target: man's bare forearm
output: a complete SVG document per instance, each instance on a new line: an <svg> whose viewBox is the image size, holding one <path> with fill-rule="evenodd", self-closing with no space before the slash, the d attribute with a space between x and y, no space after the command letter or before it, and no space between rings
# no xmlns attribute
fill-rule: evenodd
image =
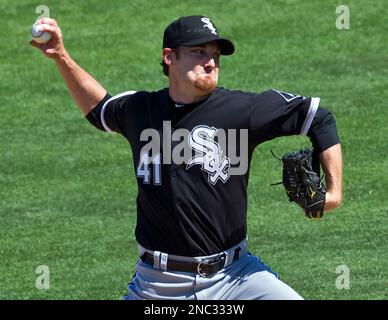
<svg viewBox="0 0 388 320"><path fill-rule="evenodd" d="M342 199L342 153L340 144L337 144L323 151L320 155L320 159L325 175L326 185L327 189L325 207L325 211L329 211L334 209L340 206Z"/></svg>
<svg viewBox="0 0 388 320"><path fill-rule="evenodd" d="M69 55L63 44L62 33L55 19L48 18L42 18L37 22L40 26L42 32L51 32L51 40L47 43L39 43L33 40L29 43L33 46L37 48L48 58L54 60L74 100L84 115L88 114L104 97L106 94L106 90L89 74L76 63Z"/></svg>
<svg viewBox="0 0 388 320"><path fill-rule="evenodd" d="M77 104L84 115L88 114L104 97L107 92L95 79L75 62L66 51L62 55L55 60L57 66L76 104Z"/></svg>

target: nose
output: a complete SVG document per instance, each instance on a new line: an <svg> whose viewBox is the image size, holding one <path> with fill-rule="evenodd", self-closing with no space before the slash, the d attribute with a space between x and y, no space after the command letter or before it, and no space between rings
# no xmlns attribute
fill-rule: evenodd
<svg viewBox="0 0 388 320"><path fill-rule="evenodd" d="M210 58L206 63L204 66L205 71L208 73L212 72L216 67L216 63L214 58Z"/></svg>
<svg viewBox="0 0 388 320"><path fill-rule="evenodd" d="M216 65L215 60L214 58L211 58L206 62L205 67L208 67L215 68Z"/></svg>

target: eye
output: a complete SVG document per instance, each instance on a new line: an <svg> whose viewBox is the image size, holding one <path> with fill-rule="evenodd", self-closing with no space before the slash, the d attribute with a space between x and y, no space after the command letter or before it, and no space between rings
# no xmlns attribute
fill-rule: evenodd
<svg viewBox="0 0 388 320"><path fill-rule="evenodd" d="M189 51L195 54L200 55L201 55L205 54L204 50L200 48L194 48Z"/></svg>

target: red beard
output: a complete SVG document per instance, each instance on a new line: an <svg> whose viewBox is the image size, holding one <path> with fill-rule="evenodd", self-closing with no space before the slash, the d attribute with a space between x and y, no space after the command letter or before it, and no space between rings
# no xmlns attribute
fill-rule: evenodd
<svg viewBox="0 0 388 320"><path fill-rule="evenodd" d="M197 76L194 82L194 86L198 89L202 90L203 91L211 91L215 89L217 84L215 80L209 75L205 75L205 76Z"/></svg>

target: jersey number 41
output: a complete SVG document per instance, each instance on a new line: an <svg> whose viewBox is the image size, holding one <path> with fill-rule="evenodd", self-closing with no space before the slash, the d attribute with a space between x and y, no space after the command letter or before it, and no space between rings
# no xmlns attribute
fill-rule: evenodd
<svg viewBox="0 0 388 320"><path fill-rule="evenodd" d="M161 156L162 155L158 154L153 157L151 157L147 154L145 153L141 155L141 158L136 171L136 176L143 179L143 184L150 184L151 182L151 171L150 166L152 166L152 171L153 185L160 185L162 184L161 179Z"/></svg>

